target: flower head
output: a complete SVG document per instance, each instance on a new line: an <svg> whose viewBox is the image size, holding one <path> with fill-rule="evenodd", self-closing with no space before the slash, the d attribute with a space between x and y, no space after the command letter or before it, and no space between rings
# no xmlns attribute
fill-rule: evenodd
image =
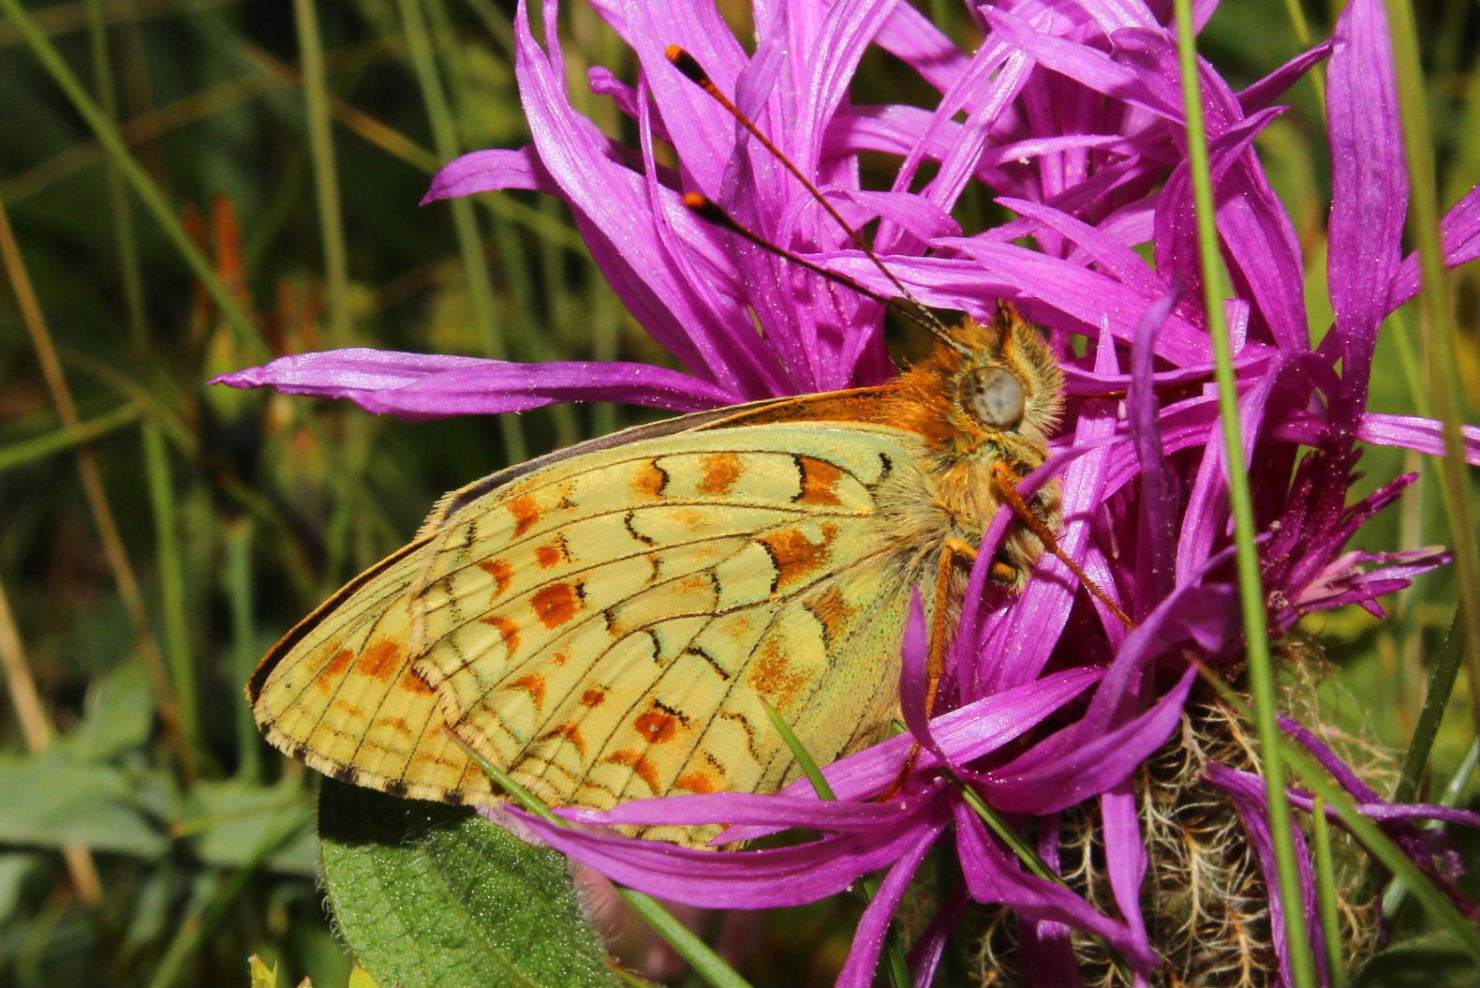
<svg viewBox="0 0 1480 988"><path fill-rule="evenodd" d="M718 855L529 821L551 844L633 886L697 905L758 907L812 901L888 867L839 983L867 983L893 911L930 848L950 844L964 876L922 942L922 984L966 899L1004 904L1017 913L1026 971L1072 971L1077 959L1065 926L1099 936L1141 977L1158 961L1140 901L1147 857L1133 776L1182 724L1193 682L1188 655L1215 667L1237 655L1228 496L1206 313L1202 306L1175 39L1167 25L1138 4L1011 2L981 9L982 43L963 51L909 5L873 0L759 6L752 53L705 3L608 1L595 6L635 52L640 71L630 84L596 68L589 83L637 124L638 147L617 144L571 107L552 2L542 44L522 3L516 21L516 69L533 140L528 148L468 153L438 174L427 200L515 187L562 198L616 292L684 370L611 363L522 364L353 350L288 357L221 381L354 399L369 410L412 417L519 410L550 402L602 398L689 411L772 396L877 384L892 376L877 302L704 222L681 204L684 191L701 191L749 230L875 293L892 294L891 273L925 304L984 315L1006 298L1047 329L1068 376L1069 412L1048 464L1022 481L1026 495L1057 479L1063 490L1063 547L1138 623L1128 630L1049 555L1011 606L989 589L986 566L1015 519L1003 512L985 534L938 703L926 704L926 634L918 608L905 639L901 710L910 732L838 761L825 771L837 799L820 801L805 779L772 796L735 793L678 797L564 814L578 824L729 824L728 842L803 826L821 835L792 847ZM1286 629L1308 611L1377 599L1445 560L1436 549L1384 554L1346 548L1359 526L1400 494L1411 476L1347 505L1362 442L1439 452L1437 425L1365 410L1373 348L1382 319L1417 292L1417 264L1401 252L1407 186L1381 0L1353 0L1332 38L1241 91L1200 65L1215 184L1246 448L1236 467L1256 475L1263 573L1274 628ZM1312 347L1299 240L1255 153L1254 140L1280 113L1279 94L1327 58L1333 191L1329 269L1335 325ZM1097 902L1025 867L973 807L980 803L1038 838L1038 856L1054 865L1067 810L1093 804L1111 893ZM669 45L682 45L856 229L869 225L882 272L787 170L666 59ZM870 47L888 52L939 94L932 106L855 104L848 86ZM1480 194L1472 190L1445 219L1448 264L1480 255ZM979 230L962 230L951 212L974 185L1014 217ZM1265 839L1234 767L1209 774L1234 798L1256 845ZM899 162L885 189L865 188L863 156L884 154ZM659 165L658 142L676 151L678 171ZM1480 463L1480 430L1468 431L1467 455Z"/></svg>

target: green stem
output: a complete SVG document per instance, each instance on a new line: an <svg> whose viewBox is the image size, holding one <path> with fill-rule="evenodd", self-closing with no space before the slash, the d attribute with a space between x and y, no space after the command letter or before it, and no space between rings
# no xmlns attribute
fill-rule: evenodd
<svg viewBox="0 0 1480 988"><path fill-rule="evenodd" d="M1233 367L1224 303L1224 285L1198 65L1191 0L1176 0L1175 8L1190 161L1206 312L1214 350L1229 496L1232 510L1241 606L1256 729L1264 768L1271 829L1294 983L1301 988L1316 982L1296 855L1281 752L1272 658L1270 649L1250 487L1244 461L1237 383Z"/></svg>
<svg viewBox="0 0 1480 988"><path fill-rule="evenodd" d="M178 535L178 512L166 443L162 431L152 423L146 422L143 429L145 467L155 525L164 649L176 693L181 730L188 743L199 753L201 739L196 678L190 649L189 620L186 610L184 572Z"/></svg>
<svg viewBox="0 0 1480 988"><path fill-rule="evenodd" d="M136 231L131 204L124 192L123 177L115 162L109 161L105 170L112 225L118 251L119 269L132 345L137 354L145 351L147 344L144 304L144 293ZM116 95L108 47L108 27L103 0L87 0L90 46L94 79L101 111L110 121L117 119Z"/></svg>
<svg viewBox="0 0 1480 988"><path fill-rule="evenodd" d="M254 608L252 578L252 546L257 529L250 517L238 517L227 524L225 536L226 560L225 582L229 604L232 650L233 681L244 684L251 676L260 654L255 634ZM260 782L262 763L262 745L250 707L246 703L238 702L234 704L240 776L252 782Z"/></svg>
<svg viewBox="0 0 1480 988"><path fill-rule="evenodd" d="M834 801L838 798L815 759L777 710L763 697L759 700L772 725L788 746L802 772L806 776L821 800ZM892 988L908 988L912 983L908 966L907 954L895 924L891 923L886 938L885 952L886 970ZM880 881L875 874L860 877L859 885L866 903L872 903L879 891Z"/></svg>
<svg viewBox="0 0 1480 988"><path fill-rule="evenodd" d="M1335 988L1346 988L1350 983L1343 958L1340 916L1338 906L1339 891L1336 884L1331 843L1331 829L1326 814L1326 800L1318 795L1315 800L1312 820L1316 867L1317 894L1331 984Z"/></svg>
<svg viewBox="0 0 1480 988"><path fill-rule="evenodd" d="M323 53L314 0L292 0L299 46L309 145L312 162L326 280L326 307L329 338L335 346L344 347L350 344L348 292L348 268L340 193L338 184Z"/></svg>
<svg viewBox="0 0 1480 988"><path fill-rule="evenodd" d="M141 413L137 403L129 402L112 411L69 427L64 427L52 432L0 448L0 472L84 445L124 427L137 420Z"/></svg>
<svg viewBox="0 0 1480 988"><path fill-rule="evenodd" d="M1431 139L1412 6L1399 0L1386 0L1385 5L1392 41L1403 128L1403 138L1410 193L1409 229L1418 250L1423 289L1418 298L1422 350L1427 359L1427 385L1442 426L1445 456L1439 460L1440 492L1453 544L1462 547L1453 561L1459 590L1459 627L1461 651L1470 674L1472 701L1480 689L1480 555L1474 551L1475 513L1467 480L1462 429L1463 402L1459 371L1464 362L1453 316L1450 288L1445 272Z"/></svg>
<svg viewBox="0 0 1480 988"><path fill-rule="evenodd" d="M420 5L421 0L398 0L411 59L423 98L437 153L445 162L459 153L455 124L438 73L431 42ZM490 278L488 261L472 204L466 199L456 199L450 202L459 247L468 281L474 318L483 334L485 355L495 359L507 359L507 349L500 327ZM518 462L528 458L528 448L518 418L513 415L501 415L499 424L509 462Z"/></svg>

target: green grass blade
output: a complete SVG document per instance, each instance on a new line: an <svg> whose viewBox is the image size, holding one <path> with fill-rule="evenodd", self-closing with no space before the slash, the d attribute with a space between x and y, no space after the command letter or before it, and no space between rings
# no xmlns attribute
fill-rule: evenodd
<svg viewBox="0 0 1480 988"><path fill-rule="evenodd" d="M1243 468L1244 457L1237 384L1233 368L1224 301L1225 290L1205 128L1191 0L1176 0L1176 18L1192 182L1194 192L1205 304L1215 356L1220 414L1224 435L1224 453L1234 525L1239 589L1255 722L1267 788L1270 824L1278 871L1278 892L1285 904L1286 934L1295 985L1313 985L1316 980L1292 835L1292 817L1285 789L1285 773L1281 758L1274 677L1248 473Z"/></svg>
<svg viewBox="0 0 1480 988"><path fill-rule="evenodd" d="M128 402L108 413L80 422L74 426L63 428L0 448L0 473L92 442L130 425L140 418L141 410L135 402Z"/></svg>

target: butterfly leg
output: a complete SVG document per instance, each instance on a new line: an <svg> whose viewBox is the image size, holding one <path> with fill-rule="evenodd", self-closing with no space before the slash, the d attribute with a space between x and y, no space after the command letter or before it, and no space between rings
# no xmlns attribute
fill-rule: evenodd
<svg viewBox="0 0 1480 988"><path fill-rule="evenodd" d="M953 578L958 562L973 563L978 555L978 550L961 539L949 538L941 549L933 600L932 624L929 642L927 687L925 705L926 718L933 716L937 696L945 673L949 647L952 637L949 603Z"/></svg>
<svg viewBox="0 0 1480 988"><path fill-rule="evenodd" d="M1017 489L1018 477L1005 462L999 461L993 464L993 477L998 498L1008 506L1051 553L1061 560L1095 597L1128 627L1134 627L1134 623L1097 583L1093 580L1064 552L1056 536L1040 516L1032 510Z"/></svg>
<svg viewBox="0 0 1480 988"><path fill-rule="evenodd" d="M955 570L959 561L974 562L979 550L962 540L950 537L942 547L934 590L932 616L928 649L927 682L925 701L925 714L928 720L933 715L937 698L946 670L949 647L952 640L949 603ZM905 782L917 763L922 748L917 741L912 746L897 777L879 798L883 800L891 799L903 789Z"/></svg>

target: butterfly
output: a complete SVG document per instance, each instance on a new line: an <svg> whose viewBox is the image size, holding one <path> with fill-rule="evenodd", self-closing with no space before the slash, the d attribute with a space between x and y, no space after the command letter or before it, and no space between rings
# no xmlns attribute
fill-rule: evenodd
<svg viewBox="0 0 1480 988"><path fill-rule="evenodd" d="M771 704L823 765L869 743L897 708L900 643L912 593L919 586L935 632L952 627L982 533L1013 491L1010 483L1042 464L1062 407L1062 371L1042 332L1001 302L993 322L941 327L930 355L886 384L714 409L622 431L494 473L442 498L411 543L357 577L288 633L264 659L246 689L259 727L272 744L326 775L400 796L464 804L496 804L502 793L464 749L464 743L551 805L607 808L625 800L679 793L774 792L798 773L790 749L771 725L761 701ZM992 578L1019 590L1059 520L1058 488L1050 483L1027 504L1037 524L1015 524L991 562ZM688 828L663 828L643 835L697 845L709 836Z"/></svg>

